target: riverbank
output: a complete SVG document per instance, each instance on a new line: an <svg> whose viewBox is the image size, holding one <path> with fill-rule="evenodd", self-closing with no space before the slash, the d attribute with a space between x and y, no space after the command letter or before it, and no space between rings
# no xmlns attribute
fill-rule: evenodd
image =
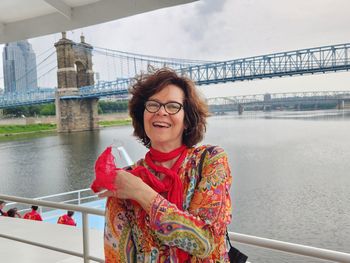
<svg viewBox="0 0 350 263"><path fill-rule="evenodd" d="M131 118L127 118L125 119L116 120L104 121L99 121L99 125L101 128L115 126L119 126L130 125L132 123Z"/></svg>
<svg viewBox="0 0 350 263"><path fill-rule="evenodd" d="M31 133L42 132L55 131L56 127L56 124L29 124L27 125L0 125L0 136L6 136L18 134L23 133Z"/></svg>
<svg viewBox="0 0 350 263"><path fill-rule="evenodd" d="M19 125L40 124L55 124L57 120L56 121L56 116L47 116L25 117L19 117L13 118L1 117L0 115L0 126L7 125ZM99 121L108 121L121 120L128 119L129 117L128 113L126 112L121 112L117 113L101 114L98 115Z"/></svg>
<svg viewBox="0 0 350 263"><path fill-rule="evenodd" d="M26 134L45 133L47 132L52 133L56 133L57 125L52 123L45 124L39 123L41 124L13 125L0 125L0 137L3 136L12 136ZM130 117L125 119L111 120L105 120L99 121L99 124L100 128L116 126L131 125L131 121Z"/></svg>

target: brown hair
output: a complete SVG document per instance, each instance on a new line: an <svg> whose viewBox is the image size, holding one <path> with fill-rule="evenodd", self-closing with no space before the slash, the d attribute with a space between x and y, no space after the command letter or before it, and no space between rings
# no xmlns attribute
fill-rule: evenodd
<svg viewBox="0 0 350 263"><path fill-rule="evenodd" d="M150 147L150 139L148 138L144 129L144 123L143 116L145 108L144 104L150 97L159 92L168 85L173 84L183 90L185 96L183 104L185 116L184 119L184 125L185 129L183 135L183 142L187 147L191 147L200 142L203 138L206 128L206 117L208 117L208 108L206 102L199 94L193 81L186 77L180 76L173 70L167 68L163 68L147 74L142 74L136 77L136 82L129 90L132 97L129 102L129 113L132 119L132 123L134 128L134 134L146 147Z"/></svg>

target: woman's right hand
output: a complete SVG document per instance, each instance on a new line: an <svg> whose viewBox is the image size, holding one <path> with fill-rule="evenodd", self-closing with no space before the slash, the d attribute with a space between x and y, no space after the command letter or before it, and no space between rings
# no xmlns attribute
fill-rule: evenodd
<svg viewBox="0 0 350 263"><path fill-rule="evenodd" d="M117 170L117 174L115 180L115 190L113 191L109 190L97 195L101 198L106 197L115 197L121 199L129 199L134 200L140 204L148 213L149 211L152 200L156 197L157 193L152 188L142 181L142 179L124 170Z"/></svg>

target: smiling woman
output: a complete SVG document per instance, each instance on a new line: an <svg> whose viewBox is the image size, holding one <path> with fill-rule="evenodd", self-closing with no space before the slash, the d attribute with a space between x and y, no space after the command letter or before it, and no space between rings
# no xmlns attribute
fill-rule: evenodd
<svg viewBox="0 0 350 263"><path fill-rule="evenodd" d="M185 128L184 123L184 111L181 110L184 99L184 92L178 86L171 84L167 84L162 90L150 97L148 101L145 103L144 120L144 126L145 132L151 143L151 146L155 149L161 150L163 152L168 152L181 146L182 144L182 136ZM151 105L152 111L148 111ZM168 105L175 105L175 107L171 107ZM157 106L158 110L154 111ZM161 103L162 100L165 103ZM168 112L172 112L172 115Z"/></svg>
<svg viewBox="0 0 350 263"><path fill-rule="evenodd" d="M231 176L226 154L222 148L208 145L196 146L202 139L206 129L207 105L197 92L193 82L187 78L178 76L175 72L169 69L162 69L140 76L129 92L133 95L128 106L134 129L134 134L149 150L145 157L132 166L117 171L113 188L99 195L108 198L106 209L105 250L106 262L229 262L225 240L226 229L231 220L231 203L229 193L231 182Z"/></svg>

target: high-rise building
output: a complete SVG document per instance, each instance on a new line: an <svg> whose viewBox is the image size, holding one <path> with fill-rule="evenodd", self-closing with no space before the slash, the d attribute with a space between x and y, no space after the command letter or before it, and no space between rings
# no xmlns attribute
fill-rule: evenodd
<svg viewBox="0 0 350 263"><path fill-rule="evenodd" d="M22 93L37 88L36 56L34 52L30 43L26 40L22 41L7 43L3 50L3 61L4 83L5 93L14 92Z"/></svg>

